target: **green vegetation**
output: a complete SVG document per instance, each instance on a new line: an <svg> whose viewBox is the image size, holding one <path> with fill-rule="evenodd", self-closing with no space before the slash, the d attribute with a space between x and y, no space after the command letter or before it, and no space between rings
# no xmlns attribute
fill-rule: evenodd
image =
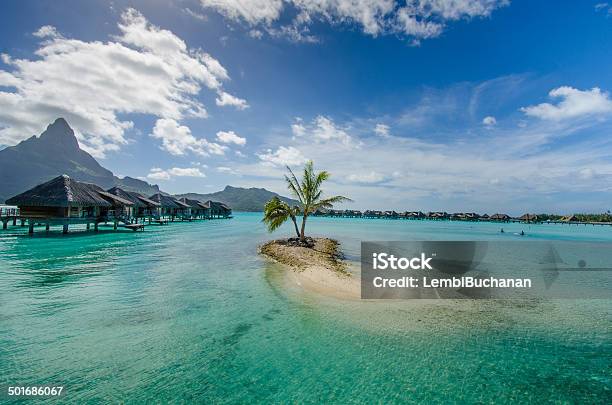
<svg viewBox="0 0 612 405"><path fill-rule="evenodd" d="M286 220L290 218L294 225L297 237L300 237L300 233L298 227L296 218L301 212L299 206L290 206L276 196L267 202L264 208L264 217L262 221L266 223L269 232L272 232L282 225Z"/></svg>
<svg viewBox="0 0 612 405"><path fill-rule="evenodd" d="M283 205L273 199L266 204L263 221L268 224L268 228L271 232L279 227L282 223L291 218L294 224L301 243L306 243L305 229L307 217L319 209L328 209L333 208L333 204L345 201L352 201L348 198L343 196L335 196L323 198L323 191L321 187L324 182L329 179L330 175L327 171L315 172L312 161L308 161L304 167L303 175L301 181L299 181L291 168L287 166L289 174L285 176L288 188L291 192L298 200L299 206L290 207L289 205ZM296 218L300 214L302 217L301 228L298 230Z"/></svg>
<svg viewBox="0 0 612 405"><path fill-rule="evenodd" d="M599 214L588 214L584 213L580 214L575 214L575 215L579 221L584 222L612 222L612 215L609 210L607 213Z"/></svg>

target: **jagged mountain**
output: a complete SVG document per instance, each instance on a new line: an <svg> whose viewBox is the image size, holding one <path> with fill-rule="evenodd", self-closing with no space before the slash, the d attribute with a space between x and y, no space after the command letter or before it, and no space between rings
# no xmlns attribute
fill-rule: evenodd
<svg viewBox="0 0 612 405"><path fill-rule="evenodd" d="M298 201L285 197L279 195L275 193L262 188L246 188L234 187L227 185L224 190L218 192L207 194L190 193L177 195L177 198L184 197L201 201L213 200L222 202L228 205L235 211L262 211L266 202L270 200L272 197L277 196L282 200L291 205L298 204Z"/></svg>
<svg viewBox="0 0 612 405"><path fill-rule="evenodd" d="M115 186L148 195L159 192L158 186L130 177L120 178L116 176L109 170L101 166L91 155L80 148L74 132L63 118L58 118L54 123L50 124L47 128L39 137L33 136L17 145L0 150L0 202L60 175L66 174L77 180L94 183L106 189Z"/></svg>

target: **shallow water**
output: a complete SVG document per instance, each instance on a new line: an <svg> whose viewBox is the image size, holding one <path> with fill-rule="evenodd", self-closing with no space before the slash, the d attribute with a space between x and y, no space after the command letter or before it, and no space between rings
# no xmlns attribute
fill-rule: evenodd
<svg viewBox="0 0 612 405"><path fill-rule="evenodd" d="M63 237L57 230L47 237L42 229L29 238L19 226L0 233L0 385L60 384L66 386L66 401L208 401L218 403L253 402L322 402L331 403L412 402L612 402L612 300L496 301L341 302L284 286L281 271L256 254L257 244L271 238L260 222L261 214L237 214L234 219L152 226L141 233L104 231L99 234L77 232ZM349 260L358 260L360 240L510 240L524 229L530 240L612 241L612 228L587 226L504 224L505 234L499 234L500 224L447 222L312 218L308 225L313 234L330 236L340 240ZM292 228L285 226L273 236L288 236Z"/></svg>

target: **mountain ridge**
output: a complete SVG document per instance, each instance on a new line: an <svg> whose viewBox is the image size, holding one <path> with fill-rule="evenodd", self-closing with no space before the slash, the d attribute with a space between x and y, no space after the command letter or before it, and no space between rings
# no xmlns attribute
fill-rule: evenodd
<svg viewBox="0 0 612 405"><path fill-rule="evenodd" d="M12 173L14 176L4 176L0 182L0 202L60 175L65 174L80 181L94 183L106 189L116 186L148 195L159 192L159 187L140 180L129 177L120 178L116 176L109 170L100 165L93 156L80 148L74 132L64 118L58 118L52 124L48 125L45 131L38 136L34 135L14 146L10 146L0 150L0 173Z"/></svg>
<svg viewBox="0 0 612 405"><path fill-rule="evenodd" d="M263 210L265 203L275 196L291 205L296 205L300 203L296 200L282 196L274 192L261 188L251 187L253 188L244 188L227 185L223 190L217 192L205 194L197 193L187 193L174 195L177 199L183 197L202 201L213 200L222 202L229 205L235 211L259 212Z"/></svg>

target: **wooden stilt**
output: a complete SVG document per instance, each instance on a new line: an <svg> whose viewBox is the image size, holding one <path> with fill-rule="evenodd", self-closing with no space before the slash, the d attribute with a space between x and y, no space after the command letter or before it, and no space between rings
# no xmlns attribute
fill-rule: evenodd
<svg viewBox="0 0 612 405"><path fill-rule="evenodd" d="M97 221L94 225L94 231L97 232L98 232L98 225Z"/></svg>
<svg viewBox="0 0 612 405"><path fill-rule="evenodd" d="M68 234L68 231L69 227L67 223L66 222L63 226L63 234Z"/></svg>
<svg viewBox="0 0 612 405"><path fill-rule="evenodd" d="M48 223L47 222L45 228L46 232L49 232L50 228L50 224Z"/></svg>
<svg viewBox="0 0 612 405"><path fill-rule="evenodd" d="M34 224L33 222L29 222L29 225L28 234L31 235L34 233Z"/></svg>
<svg viewBox="0 0 612 405"><path fill-rule="evenodd" d="M90 225L88 222L86 225L86 229L89 230L90 230Z"/></svg>

